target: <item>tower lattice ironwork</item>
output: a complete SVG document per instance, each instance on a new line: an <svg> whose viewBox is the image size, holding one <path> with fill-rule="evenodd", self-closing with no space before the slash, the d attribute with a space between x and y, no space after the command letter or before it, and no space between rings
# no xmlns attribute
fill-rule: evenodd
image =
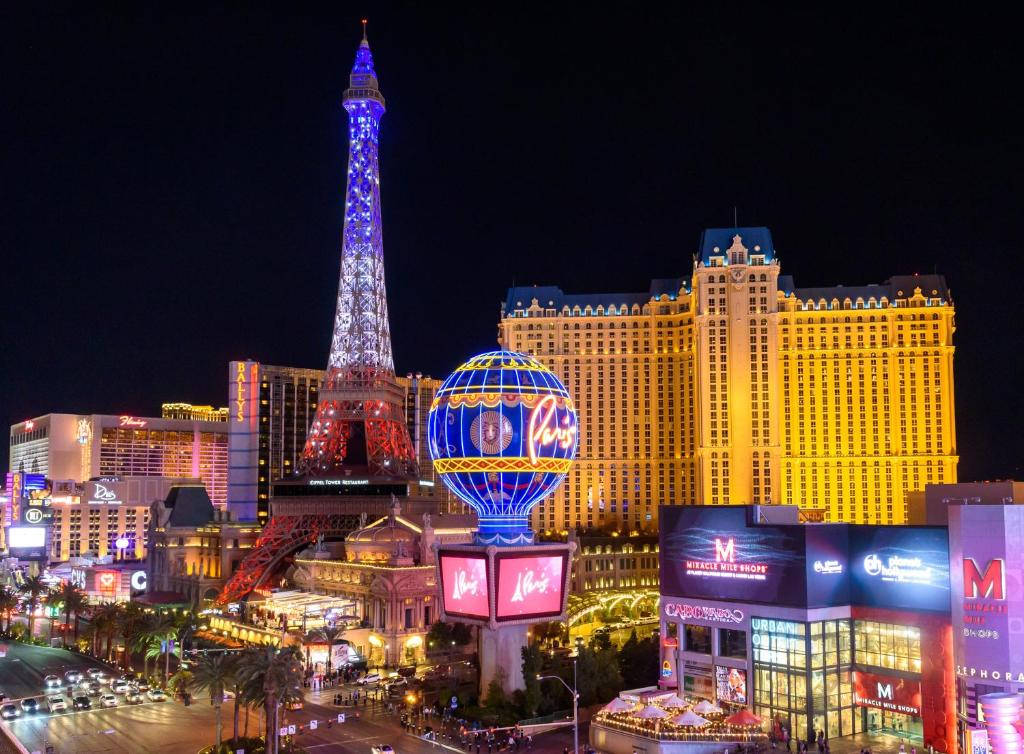
<svg viewBox="0 0 1024 754"><path fill-rule="evenodd" d="M378 85L364 23L364 32L350 76L349 88L344 92L343 103L348 114L349 152L339 288L329 361L316 415L311 425L298 472L306 476L364 475L395 479L415 479L418 475L417 457L406 425L403 404L404 396L395 379L385 286L378 163L378 135L385 102Z"/></svg>

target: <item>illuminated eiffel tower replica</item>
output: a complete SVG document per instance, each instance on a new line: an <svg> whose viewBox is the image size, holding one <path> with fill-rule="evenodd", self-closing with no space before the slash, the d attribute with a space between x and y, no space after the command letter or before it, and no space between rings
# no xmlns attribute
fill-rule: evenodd
<svg viewBox="0 0 1024 754"><path fill-rule="evenodd" d="M339 538L358 527L361 512L371 516L389 514L393 500L401 498L403 513L436 512L437 502L409 499L410 487L418 482L419 471L413 444L405 421L404 395L395 378L385 287L378 163L378 133L385 105L378 83L363 20L363 35L342 101L349 117L349 152L339 288L328 368L296 476L273 483L270 519L257 542L223 590L217 602L222 604L240 599L272 576L291 554L321 537Z"/></svg>

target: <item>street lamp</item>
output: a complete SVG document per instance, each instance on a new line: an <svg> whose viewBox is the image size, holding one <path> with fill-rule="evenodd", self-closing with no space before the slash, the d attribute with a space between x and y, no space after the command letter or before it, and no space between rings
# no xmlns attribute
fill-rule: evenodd
<svg viewBox="0 0 1024 754"><path fill-rule="evenodd" d="M566 682L558 675L544 676L538 675L536 680L554 679L559 681L567 690L572 695L573 701L574 750L574 754L579 754L578 737L578 701L579 697L578 692L575 687L577 682L576 679L576 668L577 662L574 658L573 664L574 674L574 681L573 688L570 688Z"/></svg>

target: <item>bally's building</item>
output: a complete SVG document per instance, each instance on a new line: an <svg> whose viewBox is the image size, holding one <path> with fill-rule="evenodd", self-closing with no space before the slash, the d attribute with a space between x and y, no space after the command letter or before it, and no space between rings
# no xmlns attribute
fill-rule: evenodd
<svg viewBox="0 0 1024 754"><path fill-rule="evenodd" d="M504 349L531 354L557 372L573 395L580 417L580 452L564 486L535 509L531 525L541 532L610 525L631 530L654 529L660 502L709 504L791 504L800 506L807 520L886 524L906 522L906 493L957 480L953 374L954 305L942 275L900 275L880 284L801 289L781 268L769 229L763 227L705 230L689 276L653 280L647 292L574 295L552 286L510 288L499 319L499 341Z"/></svg>

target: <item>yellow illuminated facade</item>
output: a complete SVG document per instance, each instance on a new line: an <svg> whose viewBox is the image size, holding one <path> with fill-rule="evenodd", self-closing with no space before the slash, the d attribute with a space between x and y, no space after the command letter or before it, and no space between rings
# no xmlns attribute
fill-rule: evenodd
<svg viewBox="0 0 1024 754"><path fill-rule="evenodd" d="M180 419L202 421L217 421L226 422L228 418L228 408L215 408L209 405L195 405L187 403L163 403L162 408L162 419Z"/></svg>
<svg viewBox="0 0 1024 754"><path fill-rule="evenodd" d="M646 293L568 296L556 287L511 288L502 312L498 337L503 348L532 354L560 375L576 401L581 431L578 457L563 486L534 510L532 524L541 531L613 525L629 529L654 529L661 503L740 504L795 504L821 520L866 523L905 523L905 495L930 483L955 482L957 461L953 396L954 307L944 280L939 275L897 276L881 285L799 289L781 272L767 227L705 230L690 278L654 280Z"/></svg>

